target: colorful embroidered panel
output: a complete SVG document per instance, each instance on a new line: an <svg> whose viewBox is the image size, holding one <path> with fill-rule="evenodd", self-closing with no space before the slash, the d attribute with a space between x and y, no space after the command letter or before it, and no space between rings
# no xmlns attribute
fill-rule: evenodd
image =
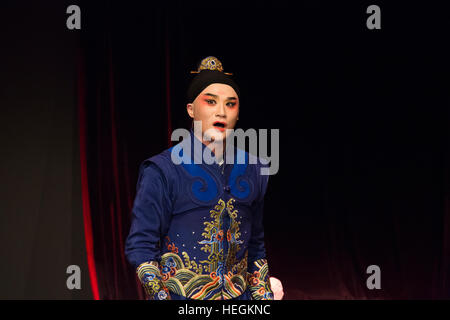
<svg viewBox="0 0 450 320"><path fill-rule="evenodd" d="M137 270L137 274L150 300L170 300L169 292L162 282L160 271L158 263L154 261L150 261L140 265Z"/></svg>
<svg viewBox="0 0 450 320"><path fill-rule="evenodd" d="M221 198L210 213L210 221L204 222L205 227L202 235L204 239L198 242L203 245L200 249L209 255L207 259L197 262L192 260L187 252L183 251L180 258L178 247L166 236L166 248L170 251L161 256L161 277L165 285L170 291L191 299L229 299L237 297L245 291L247 286L246 280L247 274L247 252L242 260L236 262L236 254L240 249L241 244L239 227L240 223L237 219L238 211L233 208L234 199L230 199L226 204Z"/></svg>
<svg viewBox="0 0 450 320"><path fill-rule="evenodd" d="M273 300L273 293L270 286L267 259L260 259L254 262L254 266L256 270L248 276L249 289L251 293L254 300Z"/></svg>

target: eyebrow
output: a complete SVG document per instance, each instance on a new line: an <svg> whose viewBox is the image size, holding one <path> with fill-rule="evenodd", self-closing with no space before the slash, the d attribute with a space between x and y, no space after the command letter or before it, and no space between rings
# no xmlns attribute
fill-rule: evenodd
<svg viewBox="0 0 450 320"><path fill-rule="evenodd" d="M206 93L204 94L210 96L214 98L218 98L218 96L214 94L210 93ZM237 98L235 97L228 97L227 100L237 100Z"/></svg>

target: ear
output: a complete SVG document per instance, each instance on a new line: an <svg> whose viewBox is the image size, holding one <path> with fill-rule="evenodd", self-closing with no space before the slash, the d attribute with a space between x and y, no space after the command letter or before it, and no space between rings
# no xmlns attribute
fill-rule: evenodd
<svg viewBox="0 0 450 320"><path fill-rule="evenodd" d="M192 103L188 103L186 107L187 109L187 111L190 117L193 118L194 118L194 107Z"/></svg>

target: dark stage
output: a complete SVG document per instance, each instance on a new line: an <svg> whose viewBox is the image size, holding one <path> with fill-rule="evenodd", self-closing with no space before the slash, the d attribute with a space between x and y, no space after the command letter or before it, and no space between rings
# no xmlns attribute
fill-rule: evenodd
<svg viewBox="0 0 450 320"><path fill-rule="evenodd" d="M0 220L1 299L144 299L143 291L124 255L124 244L128 233L140 162L169 148L171 131L191 126L186 110L186 91L192 71L204 56L217 56L238 81L242 95L238 128L280 129L280 165L278 173L269 178L264 215L266 249L271 275L281 280L287 300L358 299L450 299L450 235L449 82L448 19L445 9L435 3L381 2L381 29L369 30L366 25L368 2L350 3L346 1L298 1L295 6L283 1L218 2L75 1L7 1L0 4L1 66L0 76L1 182ZM81 8L81 29L68 30L66 7L74 4ZM69 290L66 285L68 265L81 267L81 288ZM366 284L371 264L381 268L381 289L368 289Z"/></svg>

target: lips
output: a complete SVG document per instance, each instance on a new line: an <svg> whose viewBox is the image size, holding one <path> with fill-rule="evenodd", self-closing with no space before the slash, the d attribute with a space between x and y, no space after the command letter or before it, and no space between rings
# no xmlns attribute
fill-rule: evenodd
<svg viewBox="0 0 450 320"><path fill-rule="evenodd" d="M213 123L213 126L217 129L222 132L225 130L226 124L225 122L217 121Z"/></svg>

